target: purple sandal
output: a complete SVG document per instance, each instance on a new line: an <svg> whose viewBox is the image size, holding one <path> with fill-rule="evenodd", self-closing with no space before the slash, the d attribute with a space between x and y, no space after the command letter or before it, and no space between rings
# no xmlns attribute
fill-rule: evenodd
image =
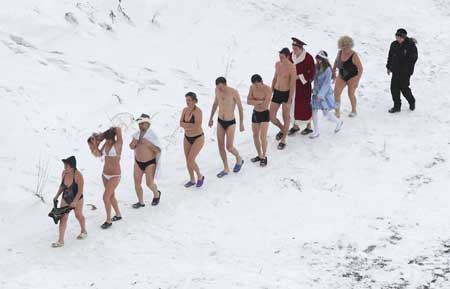
<svg viewBox="0 0 450 289"><path fill-rule="evenodd" d="M185 184L184 185L185 188L188 188L193 186L197 183L190 181Z"/></svg>
<svg viewBox="0 0 450 289"><path fill-rule="evenodd" d="M228 173L224 171L221 171L221 172L217 174L218 179L219 178L222 178L227 175L228 175Z"/></svg>
<svg viewBox="0 0 450 289"><path fill-rule="evenodd" d="M205 178L203 175L202 178L198 180L197 181L196 187L198 188L202 186L204 182Z"/></svg>

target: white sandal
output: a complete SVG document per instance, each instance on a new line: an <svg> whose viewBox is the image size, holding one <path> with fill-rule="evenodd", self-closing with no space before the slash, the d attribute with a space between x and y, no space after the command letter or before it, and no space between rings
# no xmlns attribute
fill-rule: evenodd
<svg viewBox="0 0 450 289"><path fill-rule="evenodd" d="M65 246L63 245L65 244L58 241L55 242L50 245L54 248L57 248Z"/></svg>
<svg viewBox="0 0 450 289"><path fill-rule="evenodd" d="M82 240L87 238L87 232L83 232L81 233L76 237L78 240Z"/></svg>

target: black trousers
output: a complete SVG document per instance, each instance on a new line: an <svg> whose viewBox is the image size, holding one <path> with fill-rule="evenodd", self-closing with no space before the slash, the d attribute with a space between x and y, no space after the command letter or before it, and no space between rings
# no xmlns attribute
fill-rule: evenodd
<svg viewBox="0 0 450 289"><path fill-rule="evenodd" d="M411 75L405 74L407 75L403 74L399 73L401 74L392 74L391 85L390 89L391 89L392 98L394 103L394 108L398 108L398 110L401 106L401 102L400 93L404 96L410 105L415 103L415 99L409 86L410 84L410 79Z"/></svg>

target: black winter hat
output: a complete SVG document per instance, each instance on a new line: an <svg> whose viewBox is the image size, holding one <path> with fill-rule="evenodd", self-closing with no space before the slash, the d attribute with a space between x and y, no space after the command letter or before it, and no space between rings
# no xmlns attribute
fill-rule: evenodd
<svg viewBox="0 0 450 289"><path fill-rule="evenodd" d="M407 36L407 31L405 29L401 28L399 29L398 29L395 35L401 37L406 38Z"/></svg>
<svg viewBox="0 0 450 289"><path fill-rule="evenodd" d="M75 156L71 156L65 159L62 159L62 162L69 165L72 168L76 169L76 160Z"/></svg>

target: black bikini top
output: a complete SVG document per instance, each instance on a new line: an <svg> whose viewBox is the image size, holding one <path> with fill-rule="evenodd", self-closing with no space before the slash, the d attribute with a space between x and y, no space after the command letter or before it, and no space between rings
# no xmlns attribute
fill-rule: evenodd
<svg viewBox="0 0 450 289"><path fill-rule="evenodd" d="M183 116L183 122L186 123L190 123L194 124L195 122L195 117L193 113L193 112L196 108L195 106L192 112L192 115L189 121L185 121L185 119L186 111L185 114Z"/></svg>

